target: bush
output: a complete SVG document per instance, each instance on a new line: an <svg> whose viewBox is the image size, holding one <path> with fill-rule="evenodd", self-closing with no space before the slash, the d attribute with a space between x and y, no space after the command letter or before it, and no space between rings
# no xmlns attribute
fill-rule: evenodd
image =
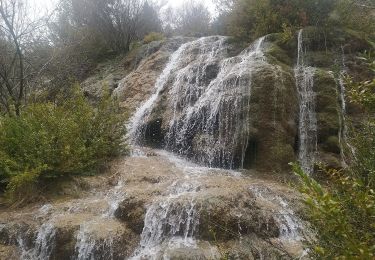
<svg viewBox="0 0 375 260"><path fill-rule="evenodd" d="M102 99L97 109L90 105L80 92L76 88L71 98L60 105L48 103L33 104L27 107L20 117L7 117L0 118L0 184L5 189L10 200L18 200L24 197L28 197L35 187L41 182L68 175L93 173L111 157L124 153L126 149L124 142L125 129L123 117L119 114L117 103L107 95Z"/></svg>
<svg viewBox="0 0 375 260"><path fill-rule="evenodd" d="M327 22L329 15L334 10L334 1L330 0L306 0L302 1L298 0L240 0L235 2L233 9L229 14L228 23L228 27L229 33L237 38L247 41L272 33L284 32L284 36L290 37L291 29L312 25L317 26L324 26Z"/></svg>
<svg viewBox="0 0 375 260"><path fill-rule="evenodd" d="M305 195L304 201L308 208L309 220L317 233L316 241L308 245L312 259L374 259L375 255L375 191L367 185L362 180L350 176L350 174L334 170L323 170L330 182L330 187L325 189L316 181L301 170L300 166L294 165L293 168L295 173L299 176L302 181L300 191Z"/></svg>
<svg viewBox="0 0 375 260"><path fill-rule="evenodd" d="M164 35L162 33L152 32L148 34L144 37L143 42L145 44L152 43L150 42L157 41L161 41L165 39Z"/></svg>

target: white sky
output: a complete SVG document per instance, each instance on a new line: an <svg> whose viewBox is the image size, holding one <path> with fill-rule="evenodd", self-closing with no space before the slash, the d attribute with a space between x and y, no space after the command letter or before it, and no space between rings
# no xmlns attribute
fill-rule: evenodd
<svg viewBox="0 0 375 260"><path fill-rule="evenodd" d="M30 0L30 2L32 9L36 14L40 13L44 13L45 11L49 9L50 10L56 4L57 0ZM202 1L207 6L212 14L216 13L215 12L215 9L212 0L199 0ZM168 0L170 6L177 7L183 4L183 3L188 0Z"/></svg>
<svg viewBox="0 0 375 260"><path fill-rule="evenodd" d="M212 0L199 0L202 2L206 5L211 13L212 14L216 13L215 12L215 7ZM170 0L168 1L171 6L176 7L177 7L181 5L186 1L188 0Z"/></svg>

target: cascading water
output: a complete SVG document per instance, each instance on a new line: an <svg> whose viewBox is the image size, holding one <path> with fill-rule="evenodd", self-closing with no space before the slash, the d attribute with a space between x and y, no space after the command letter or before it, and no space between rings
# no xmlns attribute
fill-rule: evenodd
<svg viewBox="0 0 375 260"><path fill-rule="evenodd" d="M217 76L205 87L204 82L208 66L215 66L215 60L222 57L216 52L210 52L208 61L203 55L202 60L179 71L169 94L174 97L171 103L173 110L173 118L170 122L169 130L166 136L167 148L187 156L194 156L195 160L211 167L226 167L231 168L242 167L248 142L250 109L251 85L251 75L254 67L259 62L264 62L264 57L261 48L264 38L261 38L252 46L236 57L225 59L221 62ZM188 72L196 70L200 72L192 77Z"/></svg>
<svg viewBox="0 0 375 260"><path fill-rule="evenodd" d="M333 71L332 73L331 73L337 85L337 89L339 105L340 106L339 121L339 130L338 134L340 149L340 153L343 167L347 165L347 161L345 153L345 148L347 144L347 135L346 114L346 109L345 88L344 80L345 70L341 70L338 76L334 75Z"/></svg>
<svg viewBox="0 0 375 260"><path fill-rule="evenodd" d="M303 30L300 30L298 36L298 55L297 64L295 68L295 74L296 84L299 96L299 151L298 158L302 168L306 172L310 174L312 173L316 158L317 146L317 121L315 109L316 104L316 95L313 88L314 86L314 80L315 68L306 65L305 60L305 47L303 43Z"/></svg>
<svg viewBox="0 0 375 260"><path fill-rule="evenodd" d="M180 246L189 247L196 247L194 238L195 232L199 223L198 215L199 213L195 201L194 196L200 186L199 182L192 180L191 181L181 180L172 184L166 198L164 197L160 200L155 201L147 210L145 217L143 230L141 236L140 248L136 252L132 259L156 259L162 250L161 246L164 241L170 243L179 242Z"/></svg>
<svg viewBox="0 0 375 260"><path fill-rule="evenodd" d="M280 238L284 240L290 240L299 241L303 238L301 232L304 228L301 219L297 215L290 207L289 203L283 198L274 194L270 189L264 188L255 187L251 187L250 190L255 194L257 199L259 199L274 203L281 207L280 211L275 213L275 219L279 224Z"/></svg>
<svg viewBox="0 0 375 260"><path fill-rule="evenodd" d="M179 47L179 49L173 53L167 65L158 78L155 84L155 91L153 95L138 109L130 120L128 127L130 139L134 145L140 142L144 136L145 130L145 124L152 111L157 100L161 92L166 86L166 84L175 70L181 66L186 62L186 57L188 57L188 53L195 47L194 43L205 43L204 38L195 41L186 43ZM209 37L208 40L213 41L217 39L216 37ZM220 38L217 42L219 44L222 42L224 38ZM212 47L210 44L205 44L209 47L215 48L216 46ZM203 47L202 45L197 47Z"/></svg>
<svg viewBox="0 0 375 260"><path fill-rule="evenodd" d="M350 156L355 156L355 150L353 146L349 143L348 138L347 114L345 81L345 77L347 70L345 63L345 54L342 46L342 70L338 73L340 74L334 78L336 82L338 87L338 93L340 108L341 112L339 116L340 127L339 132L339 140L341 157L343 166L347 166L348 155L347 157L346 151L349 151L351 153Z"/></svg>
<svg viewBox="0 0 375 260"><path fill-rule="evenodd" d="M43 221L35 232L35 239L31 244L25 242L29 240L28 234L21 230L16 233L16 241L21 253L20 259L25 260L39 260L52 259L56 246L56 236L57 230L56 226L60 220L72 214L80 214L85 212L89 207L89 203L102 203L103 208L97 208L98 216L92 217L90 221L85 220L80 224L75 237L76 242L74 255L71 256L72 259L113 259L113 237L98 238L93 230L103 230L107 229L111 231L110 223L107 227L103 222L107 224L114 219L114 213L120 203L124 198L125 194L123 191L123 182L120 181L113 189L103 193L94 193L92 197L76 201L62 207L55 207L49 204L44 205L39 209L38 214L33 218Z"/></svg>
<svg viewBox="0 0 375 260"><path fill-rule="evenodd" d="M147 121L162 91L168 88L170 98L168 105L172 113L165 139L166 148L171 151L194 159L198 162L213 167L222 167L233 168L242 166L248 142L249 131L251 86L252 74L258 66L267 65L262 49L264 38L259 39L251 46L235 57L226 58L228 54L228 48L225 37L206 37L182 45L172 56L168 64L157 81L155 93L137 111L131 120L130 127L130 136L134 143L139 143L144 135ZM163 250L162 245L176 243L184 247L195 247L195 232L199 223L199 212L194 197L201 185L197 179L190 176L200 172L196 166L186 172L186 176L173 184L167 196L157 200L148 207L144 222L144 226L139 247L134 254L133 259L158 259Z"/></svg>
<svg viewBox="0 0 375 260"><path fill-rule="evenodd" d="M198 162L211 167L235 168L243 166L244 158L248 143L250 110L251 87L252 74L257 67L266 64L262 49L264 38L259 39L250 47L237 56L228 58L228 48L225 37L207 37L184 44L173 54L168 64L155 85L156 91L152 97L142 106L138 109L130 124L130 137L136 144L144 134L148 118L161 91L169 88L170 103L168 104L172 115L165 138L166 149L193 159Z"/></svg>
<svg viewBox="0 0 375 260"><path fill-rule="evenodd" d="M55 234L56 230L53 224L48 222L40 226L38 230L37 234L34 248L28 249L23 245L23 240L21 236L19 237L18 242L22 252L21 257L24 260L40 260L49 259L51 253L54 248L55 244Z"/></svg>

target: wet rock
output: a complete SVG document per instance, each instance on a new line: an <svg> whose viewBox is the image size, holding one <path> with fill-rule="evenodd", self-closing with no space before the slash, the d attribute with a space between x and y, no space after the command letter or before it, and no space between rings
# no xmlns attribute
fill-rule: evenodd
<svg viewBox="0 0 375 260"><path fill-rule="evenodd" d="M297 126L295 123L298 113L298 104L295 83L292 70L284 67L276 66L260 67L253 76L252 87L253 92L250 108L250 125L254 128L255 135L250 137L251 140L256 140L255 155L256 153L255 165L252 165L245 160L246 168L255 168L261 170L285 170L289 162L295 160L294 143L295 137L297 133Z"/></svg>
<svg viewBox="0 0 375 260"><path fill-rule="evenodd" d="M139 234L142 232L144 223L144 216L146 212L146 210L144 207L144 202L140 200L135 197L129 197L124 200L124 201L120 203L118 208L115 212L115 217L122 221L126 222L129 226L135 233Z"/></svg>
<svg viewBox="0 0 375 260"><path fill-rule="evenodd" d="M143 57L139 62L138 66L120 82L114 93L118 98L121 104L121 106L131 112L134 112L136 108L152 94L156 80L168 61L171 54L180 46L184 43L193 39L182 37L174 37L176 38L169 39L161 43L150 43L158 45L157 47L150 47L151 51L147 51L141 50L139 56ZM143 47L147 49L149 47Z"/></svg>
<svg viewBox="0 0 375 260"><path fill-rule="evenodd" d="M19 250L14 246L5 246L0 244L0 259L5 259L3 260L10 259L19 259L20 257Z"/></svg>
<svg viewBox="0 0 375 260"><path fill-rule="evenodd" d="M221 259L221 255L217 247L211 245L207 242L197 242L197 246L187 248L185 247L174 244L169 244L165 246L165 250L162 251L160 259L183 260L205 260L209 259L213 260L217 259Z"/></svg>
<svg viewBox="0 0 375 260"><path fill-rule="evenodd" d="M238 241L233 242L233 241L226 243L222 248L222 255L226 256L229 259L233 259L237 260L244 259L290 259L294 256L298 256L298 259L306 259L304 258L299 258L301 255L301 247L290 247L287 249L282 248L281 244L273 244L273 240L264 241L253 235L247 235L249 236L244 236L240 242Z"/></svg>
<svg viewBox="0 0 375 260"><path fill-rule="evenodd" d="M134 254L139 246L144 231L158 232L163 235L160 239L150 240L158 243L152 245L156 255L160 257L167 256L171 259L218 259L227 255L238 259L257 259L262 255L268 259L280 259L281 253L289 249L289 245L279 244L290 240L297 244L291 256L297 256L300 252L296 248L301 245L298 235L301 228L297 213L302 206L297 203L300 195L275 182L262 180L255 176L249 177L233 171L200 167L176 157L169 153L145 148L145 153L154 153L151 157L132 157L120 160L112 170L120 181L116 186L94 186L92 195L83 193L81 198L58 200L42 207L36 207L0 214L1 224L0 229L0 245L17 246L21 249L17 239L20 234L24 242L22 248L33 256L38 242L49 256L44 259L74 259L80 256L86 259L93 257L97 259L125 259ZM102 182L107 183L114 175L109 174L101 177ZM88 177L87 183L96 183L97 177ZM145 230L146 212L157 214L149 217ZM161 224L161 229L150 227L150 223ZM121 196L121 182L125 183L124 189L126 193ZM114 216L110 215L111 205L115 207ZM249 245L239 248L244 240ZM115 198L108 201L115 194L119 194Z"/></svg>

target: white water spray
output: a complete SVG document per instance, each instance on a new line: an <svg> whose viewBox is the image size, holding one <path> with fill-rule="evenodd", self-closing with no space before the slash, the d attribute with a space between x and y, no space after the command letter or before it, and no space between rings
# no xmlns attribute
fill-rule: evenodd
<svg viewBox="0 0 375 260"><path fill-rule="evenodd" d="M172 115L170 121L162 124L169 124L165 138L166 149L193 159L198 162L211 167L242 168L248 143L250 114L250 106L252 75L257 68L267 64L262 50L264 41L264 37L258 40L238 56L228 58L228 45L225 37L213 37L205 37L182 45L172 56L167 66L155 84L155 92L137 111L130 121L129 132L133 143L138 143L144 136L149 117L161 92L167 89L171 98L168 105Z"/></svg>
<svg viewBox="0 0 375 260"><path fill-rule="evenodd" d="M298 36L298 57L297 64L295 68L295 74L296 84L299 96L299 151L298 158L302 168L306 173L311 174L316 160L317 146L317 121L315 109L316 103L316 94L313 89L314 83L315 68L306 65L305 60L305 47L303 44L303 30L300 30Z"/></svg>

